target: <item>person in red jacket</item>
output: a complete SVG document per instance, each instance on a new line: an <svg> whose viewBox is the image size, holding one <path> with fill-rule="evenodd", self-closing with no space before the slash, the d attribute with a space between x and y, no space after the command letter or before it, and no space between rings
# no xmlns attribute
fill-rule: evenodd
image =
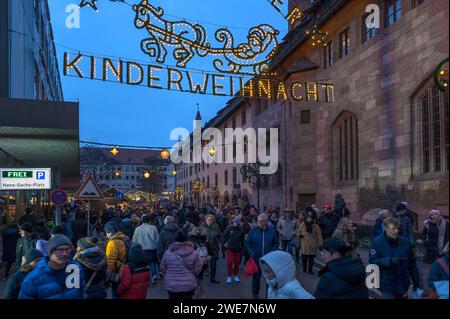
<svg viewBox="0 0 450 319"><path fill-rule="evenodd" d="M124 267L122 277L117 291L120 299L146 299L148 286L151 276L151 272L148 266L147 258L145 252L140 244L133 244L130 248L129 260Z"/></svg>

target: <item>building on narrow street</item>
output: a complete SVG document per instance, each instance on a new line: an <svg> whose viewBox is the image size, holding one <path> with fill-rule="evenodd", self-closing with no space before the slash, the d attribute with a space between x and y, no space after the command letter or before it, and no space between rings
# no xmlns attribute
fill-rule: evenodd
<svg viewBox="0 0 450 319"><path fill-rule="evenodd" d="M0 168L52 168L52 189L60 188L70 193L75 191L79 186L79 103L64 102L63 94L49 9L47 0L36 1L22 0L5 0L0 3ZM5 204L11 217L19 217L27 207L33 206L38 214L48 209L50 190L26 191L0 191L0 196L8 198L13 205Z"/></svg>
<svg viewBox="0 0 450 319"><path fill-rule="evenodd" d="M277 173L269 177L269 186L261 190L261 206L277 208L293 207L299 210L314 203L320 206L327 204L334 205L334 197L338 192L344 197L354 219L358 222L366 212L374 208L392 209L398 201L406 202L416 214L415 218L421 223L433 207L448 213L449 121L448 92L439 91L433 81L434 70L439 63L448 57L448 32L441 32L448 29L449 1L389 0L385 1L326 0L322 1L296 1L304 11L305 18L289 31L281 44L279 53L272 62L272 69L285 81L307 81L333 84L333 88L324 100L319 93L323 89L320 85L309 88L310 94L288 101L271 98L234 98L203 127L228 127L279 128L279 164ZM241 177L238 165L222 164L185 164L179 169L178 184L185 189L185 198L195 202L191 184L197 177L208 186L201 196L206 202L237 203L233 185L240 184L247 200L256 203L255 193ZM380 9L380 29L367 28L366 22L366 6L376 3ZM327 33L324 40L327 45L316 45L306 31L315 29ZM443 72L444 78L448 75L448 70Z"/></svg>
<svg viewBox="0 0 450 319"><path fill-rule="evenodd" d="M102 148L94 146L85 146L80 148L80 155L81 179L84 180L88 175L92 175L101 189L104 191L113 188L124 193L132 191L144 190L148 192L159 194L167 189L167 170L168 160L161 159L160 151L154 150L123 148L113 148L119 152L115 155L111 152L111 148Z"/></svg>

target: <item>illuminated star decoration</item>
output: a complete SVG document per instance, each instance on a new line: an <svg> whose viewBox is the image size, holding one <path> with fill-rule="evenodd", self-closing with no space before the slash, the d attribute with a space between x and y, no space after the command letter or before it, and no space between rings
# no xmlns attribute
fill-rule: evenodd
<svg viewBox="0 0 450 319"><path fill-rule="evenodd" d="M81 2L79 6L81 8L83 8L85 6L89 6L94 10L97 12L99 11L95 3L99 0L81 0Z"/></svg>
<svg viewBox="0 0 450 319"><path fill-rule="evenodd" d="M114 156L115 156L120 152L115 148L114 148L110 151L113 155Z"/></svg>
<svg viewBox="0 0 450 319"><path fill-rule="evenodd" d="M318 25L314 25L314 27L312 31L307 31L306 33L310 36L313 41L313 46L320 45L326 46L326 38L328 34L328 32L324 32L320 30L317 26Z"/></svg>

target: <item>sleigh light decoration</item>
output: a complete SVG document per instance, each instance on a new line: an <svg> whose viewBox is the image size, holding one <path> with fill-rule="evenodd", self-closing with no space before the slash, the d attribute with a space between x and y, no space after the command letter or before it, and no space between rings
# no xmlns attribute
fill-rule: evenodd
<svg viewBox="0 0 450 319"><path fill-rule="evenodd" d="M213 61L215 69L223 73L256 74L266 73L269 61L275 56L278 46L277 36L279 32L269 25L264 24L251 28L247 36L248 42L234 46L234 39L232 33L225 28L219 29L215 32L215 39L220 43L224 43L222 48L213 48L207 41L207 31L202 25L181 21L173 22L164 19L164 11L161 7L155 8L146 0L142 0L139 5L132 5L136 15L134 22L137 29L147 29L149 37L141 41L141 50L159 63L164 63L167 56L167 47L173 47L173 56L177 62L178 67L185 68L187 64L196 54L201 57L209 55L220 56Z"/></svg>

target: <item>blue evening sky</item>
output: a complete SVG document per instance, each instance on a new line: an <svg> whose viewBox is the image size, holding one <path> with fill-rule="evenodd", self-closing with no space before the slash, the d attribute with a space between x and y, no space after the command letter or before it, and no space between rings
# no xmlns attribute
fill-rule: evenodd
<svg viewBox="0 0 450 319"><path fill-rule="evenodd" d="M200 108L204 122L212 118L218 110L224 107L229 97L222 97L153 89L122 84L67 77L62 74L63 53L67 50L64 46L85 52L90 52L105 56L121 57L126 60L158 64L140 50L140 42L146 35L146 31L134 28L134 13L129 5L105 0L98 0L96 3L99 9L97 13L89 7L81 8L81 25L79 29L70 29L66 27L65 22L68 15L65 11L68 4L81 2L73 0L49 0L53 28L60 68L64 94L66 101L80 101L80 139L84 140L117 144L152 146L170 146L174 144L169 138L171 130L179 126L192 130L192 121L196 112L196 103L200 103ZM151 5L164 7L166 14L185 18L189 21L207 22L229 27L237 39L238 44L246 41L248 29L263 23L269 24L281 31L279 42L286 31L288 22L265 0L150 0ZM195 56L187 67L213 70L211 59ZM214 41L214 31L220 27L211 24L201 23L206 27L209 41L217 45ZM134 4L140 0L125 0L129 3ZM167 60L167 64L174 64L172 60ZM180 20L169 16L169 20ZM235 29L231 27L238 27L247 29Z"/></svg>

